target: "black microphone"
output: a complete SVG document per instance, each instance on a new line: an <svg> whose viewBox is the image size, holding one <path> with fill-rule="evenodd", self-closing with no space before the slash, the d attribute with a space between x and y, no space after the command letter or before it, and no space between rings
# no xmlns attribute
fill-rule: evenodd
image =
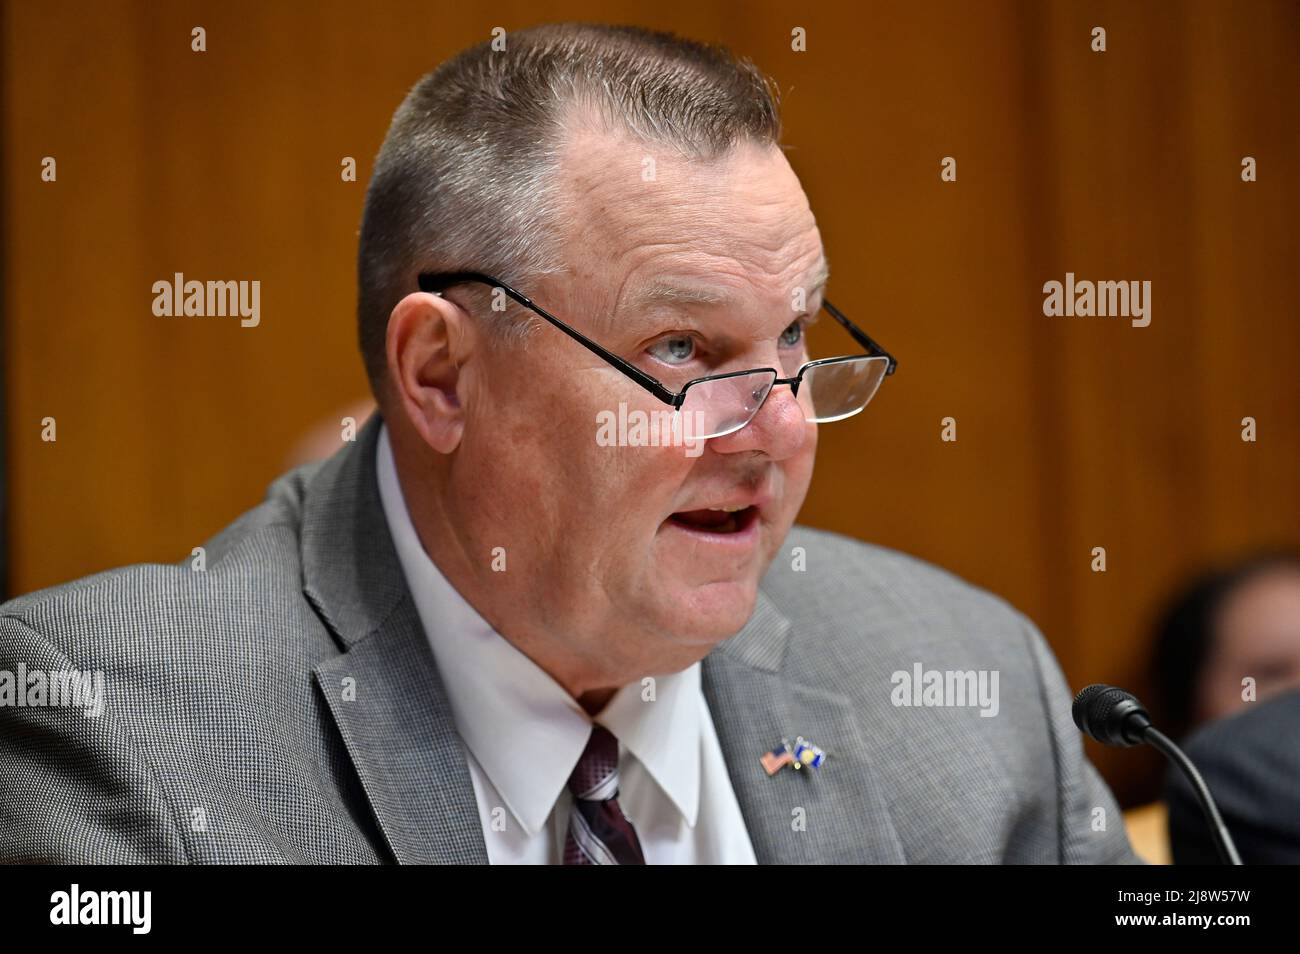
<svg viewBox="0 0 1300 954"><path fill-rule="evenodd" d="M1126 747L1146 743L1159 751L1183 772L1191 785L1207 821L1213 839L1221 859L1225 864L1238 865L1242 862L1205 781L1186 754L1166 736L1154 727L1147 711L1133 694L1111 685L1095 684L1084 688L1075 698L1072 708L1073 719L1080 731L1102 744Z"/></svg>

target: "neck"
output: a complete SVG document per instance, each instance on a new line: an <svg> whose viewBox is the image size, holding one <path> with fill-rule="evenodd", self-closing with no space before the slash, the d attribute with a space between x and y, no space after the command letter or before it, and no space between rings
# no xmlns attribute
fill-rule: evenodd
<svg viewBox="0 0 1300 954"><path fill-rule="evenodd" d="M616 692L617 688L607 688L590 691L581 695L576 700L589 715L596 716L605 708Z"/></svg>

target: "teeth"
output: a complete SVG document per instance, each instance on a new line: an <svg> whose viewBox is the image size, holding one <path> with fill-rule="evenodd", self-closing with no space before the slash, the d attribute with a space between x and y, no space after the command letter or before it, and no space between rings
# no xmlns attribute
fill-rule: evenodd
<svg viewBox="0 0 1300 954"><path fill-rule="evenodd" d="M712 511L719 512L734 513L746 509L746 505L739 506L714 508L707 508Z"/></svg>

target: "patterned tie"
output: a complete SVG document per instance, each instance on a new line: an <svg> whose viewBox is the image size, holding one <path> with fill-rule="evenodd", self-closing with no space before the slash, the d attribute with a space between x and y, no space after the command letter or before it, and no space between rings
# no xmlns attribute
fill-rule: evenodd
<svg viewBox="0 0 1300 954"><path fill-rule="evenodd" d="M636 832L618 804L618 741L610 731L596 724L583 753L569 779L568 786L573 796L573 805L565 844L564 865L617 864L646 864Z"/></svg>

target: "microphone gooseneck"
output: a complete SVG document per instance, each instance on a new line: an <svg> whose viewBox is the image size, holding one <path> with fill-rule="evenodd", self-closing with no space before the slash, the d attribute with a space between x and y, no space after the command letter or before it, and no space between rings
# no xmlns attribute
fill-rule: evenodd
<svg viewBox="0 0 1300 954"><path fill-rule="evenodd" d="M1120 688L1103 684L1094 684L1083 689L1076 697L1072 706L1072 713L1076 726L1084 733L1102 744L1125 747L1146 743L1159 751L1184 774L1190 783L1209 825L1211 834L1221 859L1225 864L1242 865L1240 857L1204 779L1186 754L1166 736L1155 728L1146 710L1134 695Z"/></svg>

